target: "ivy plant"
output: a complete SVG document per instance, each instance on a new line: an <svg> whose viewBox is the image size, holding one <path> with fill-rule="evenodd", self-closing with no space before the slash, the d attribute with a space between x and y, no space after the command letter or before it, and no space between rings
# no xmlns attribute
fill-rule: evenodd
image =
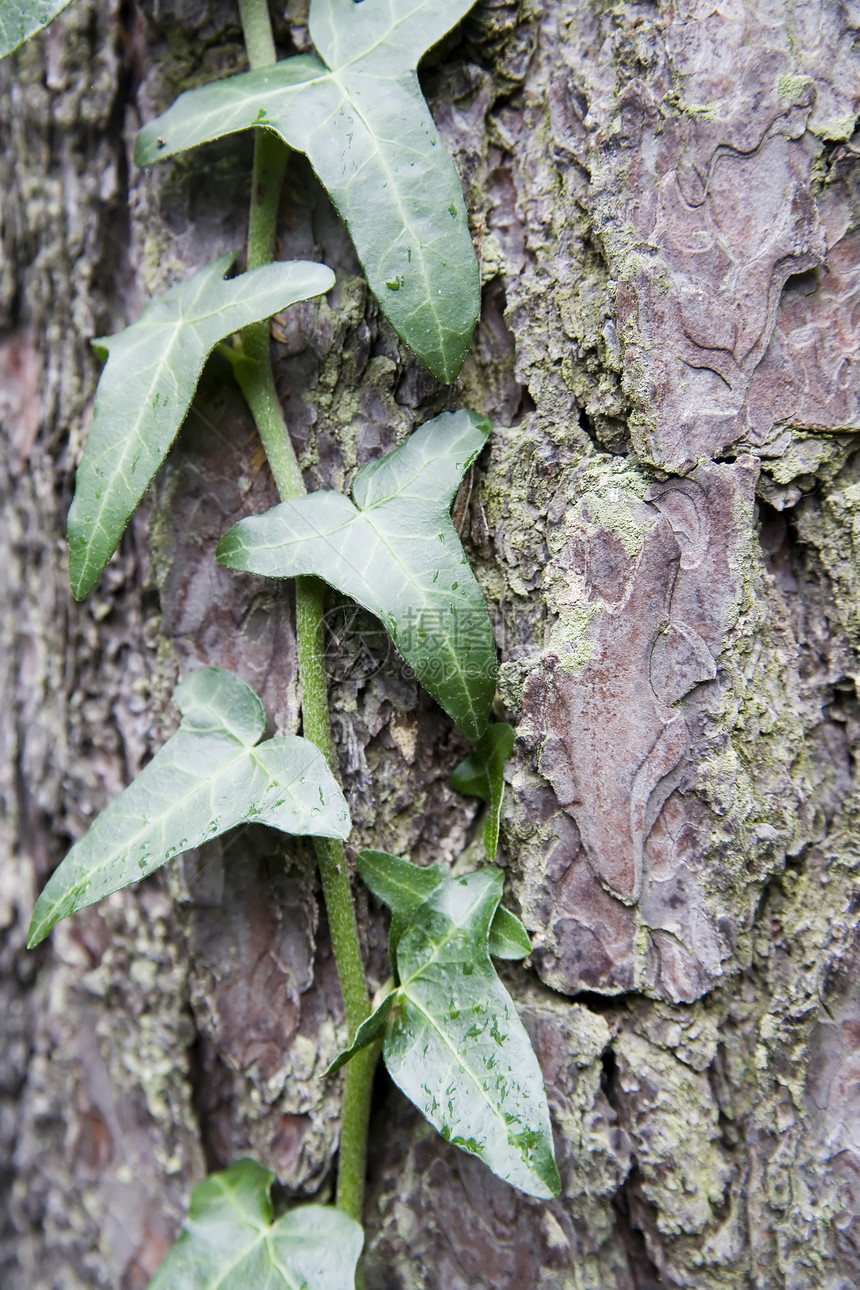
<svg viewBox="0 0 860 1290"><path fill-rule="evenodd" d="M306 152L352 235L371 288L396 331L441 381L452 381L460 370L479 309L478 273L459 181L420 92L417 62L470 8L470 0L311 0L310 33L317 52L277 61L265 0L239 0L251 71L188 93L139 133L134 157L143 165L245 128L256 130L246 273L227 279L235 257L223 256L148 305L136 324L93 344L105 362L69 519L70 581L78 599L90 593L181 425L204 365L216 344L229 359L259 431L282 502L262 515L244 518L221 539L216 558L233 570L295 580L297 648L301 681L303 735L266 738L261 701L237 675L201 666L176 687L180 727L126 790L104 810L47 882L34 910L28 944L36 946L61 919L150 874L176 855L248 821L313 838L346 1014L348 1044L331 1069L346 1068L335 1206L304 1206L273 1218L270 1172L246 1159L195 1187L185 1231L152 1282L153 1290L207 1290L230 1286L344 1290L357 1275L372 1076L380 1048L390 1076L445 1138L530 1196L550 1198L559 1192L548 1105L536 1054L491 958L522 959L531 949L520 919L500 905L504 876L495 866L510 726L488 722L495 689L496 655L487 608L449 515L453 493L491 433L487 419L468 409L436 416L391 452L356 472L351 498L325 490L307 495L272 377L267 320L273 313L329 290L335 277L324 264L271 264L287 144ZM372 1014L355 920L348 857L349 813L334 774L322 640L326 583L379 616L417 678L476 746L451 776L454 787L488 802L483 836L489 867L465 875L366 849L358 857L358 874L390 911L391 990ZM43 0L0 0L0 53L7 52L63 7Z"/></svg>
<svg viewBox="0 0 860 1290"><path fill-rule="evenodd" d="M479 278L460 181L423 98L416 71L420 57L468 12L475 0L375 0L358 5L352 0L311 0L309 30L318 55L302 55L184 93L164 115L142 128L135 147L135 162L142 167L196 146L248 128L274 132L289 146L306 154L351 234L372 291L397 332L440 380L453 381L461 368L479 312Z"/></svg>
<svg viewBox="0 0 860 1290"><path fill-rule="evenodd" d="M359 856L360 873L365 884L390 910L389 957L394 964L399 937L418 909L451 875L448 869L439 864L422 867L384 852L364 849ZM531 949L528 935L520 920L500 904L494 914L488 934L488 947L490 955L495 958L516 960L527 957Z"/></svg>

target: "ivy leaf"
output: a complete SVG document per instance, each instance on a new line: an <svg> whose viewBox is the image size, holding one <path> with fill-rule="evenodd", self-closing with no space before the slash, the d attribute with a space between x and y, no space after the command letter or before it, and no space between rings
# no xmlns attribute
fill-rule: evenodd
<svg viewBox="0 0 860 1290"><path fill-rule="evenodd" d="M350 1048L338 1055L329 1072L336 1071L361 1049L384 1035L383 1057L392 1079L445 1138L480 1158L499 1176L531 1195L546 1198L559 1194L560 1182L554 1159L548 1109L540 1068L516 1009L490 962L489 933L498 916L503 879L499 870L487 869L456 879L437 866L424 869L382 852L362 851L358 857L359 873L373 892L389 903L394 917L404 924L395 947L399 985L358 1031ZM514 927L524 930L514 916L507 913L499 936L517 936Z"/></svg>
<svg viewBox="0 0 860 1290"><path fill-rule="evenodd" d="M544 1199L558 1195L560 1182L553 1154L551 1126L541 1071L527 1035L513 1003L490 962L487 942L490 925L501 896L502 874L496 869L485 869L461 878L449 878L421 904L397 946L397 967L401 984L394 994L386 1029L382 1056L393 1080L445 1139L483 1160L495 1174L528 1194Z"/></svg>
<svg viewBox="0 0 860 1290"><path fill-rule="evenodd" d="M441 381L452 382L461 368L480 308L479 277L460 181L424 100L415 70L422 55L468 12L475 0L393 0L356 4L351 0L312 0L308 27L319 56L303 55L184 93L167 112L140 130L135 147L136 165L146 165L192 147L255 126L270 129L308 158L350 231L371 288L396 331Z"/></svg>
<svg viewBox="0 0 860 1290"><path fill-rule="evenodd" d="M259 742L265 731L265 714L258 696L238 676L220 669L204 666L178 685L174 697L182 716L180 727L127 789L104 810L50 878L36 905L29 931L28 947L36 946L61 919L150 874L173 857L244 823L262 823L289 834L345 838L351 829L347 805L320 751L307 740L289 735Z"/></svg>
<svg viewBox="0 0 860 1290"><path fill-rule="evenodd" d="M513 728L504 723L495 723L489 726L472 751L455 769L450 778L451 787L464 795L477 796L489 804L483 832L484 843L488 861L495 862L498 846L501 809L504 790L504 766L512 751L515 734Z"/></svg>
<svg viewBox="0 0 860 1290"><path fill-rule="evenodd" d="M32 36L49 24L69 2L69 0L3 0L0 4L0 59L12 52Z"/></svg>
<svg viewBox="0 0 860 1290"><path fill-rule="evenodd" d="M393 966L396 960L396 949L401 935L419 907L440 885L451 878L450 871L440 864L422 867L388 853L374 850L364 850L358 854L358 866L361 877L373 894L387 905L391 913L389 940L389 956ZM531 951L531 944L525 928L517 917L499 905L491 923L488 945L491 957L506 959L524 959Z"/></svg>
<svg viewBox="0 0 860 1290"><path fill-rule="evenodd" d="M491 426L472 412L443 413L414 433L402 446L357 471L353 486L353 502L341 494L323 490L279 504L263 515L242 520L222 538L215 555L227 568L274 577L317 575L379 617L418 678L472 740L483 734L495 689L496 659L492 632L484 601L450 518L449 507L460 478L482 448Z"/></svg>
<svg viewBox="0 0 860 1290"><path fill-rule="evenodd" d="M499 905L493 918L488 939L488 946L491 957L507 959L519 959L527 956L531 950L528 934L519 919ZM383 1035L390 1014L397 1001L397 993L390 993L356 1032L352 1044L346 1049L340 1052L326 1072L329 1077L338 1071L362 1049L378 1041ZM410 863L382 853L362 852L359 859L373 856L382 859L395 861L399 866ZM389 940L390 958L394 961L396 944L400 936L394 937L394 915ZM442 866L432 866L425 870L409 864L412 870L424 875L436 870L441 870ZM371 887L378 896L378 891Z"/></svg>
<svg viewBox="0 0 860 1290"><path fill-rule="evenodd" d="M70 580L73 593L80 600L93 589L147 486L166 455L184 419L206 360L216 343L250 323L260 321L290 305L329 290L335 281L332 271L323 265L307 262L272 263L225 282L224 276L236 258L228 253L146 306L139 320L119 334L92 342L98 354L107 361L97 389L93 423L77 473L75 497L69 514Z"/></svg>
<svg viewBox="0 0 860 1290"><path fill-rule="evenodd" d="M233 1290L243 1286L257 1290L342 1290L353 1285L363 1242L362 1228L351 1218L334 1208L309 1204L287 1212L274 1222L270 1193L274 1175L251 1159L242 1159L223 1172L214 1174L194 1188L185 1230L150 1283L149 1290Z"/></svg>

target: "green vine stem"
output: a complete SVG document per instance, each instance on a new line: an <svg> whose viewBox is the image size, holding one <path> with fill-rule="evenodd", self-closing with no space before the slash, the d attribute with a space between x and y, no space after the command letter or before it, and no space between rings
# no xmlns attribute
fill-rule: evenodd
<svg viewBox="0 0 860 1290"><path fill-rule="evenodd" d="M270 360L268 322L262 322L244 330L241 356L233 363L237 378L251 409L282 501L306 491L276 390ZM347 865L342 845L330 839L314 839L350 1040L370 1011ZM319 747L336 773L331 739L323 651L324 585L316 578L303 577L296 579L296 634L301 684L304 734ZM337 1207L361 1223L365 1177L370 1098L377 1050L367 1049L346 1070L337 1191ZM248 242L248 269L258 267L273 260L277 211L289 150L271 131L256 130ZM240 0L240 12L251 69L274 64L276 55L266 0Z"/></svg>

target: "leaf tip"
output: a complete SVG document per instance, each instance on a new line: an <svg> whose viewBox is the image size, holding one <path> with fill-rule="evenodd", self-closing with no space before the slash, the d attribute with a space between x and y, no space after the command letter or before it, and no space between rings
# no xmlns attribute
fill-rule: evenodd
<svg viewBox="0 0 860 1290"><path fill-rule="evenodd" d="M554 1199L558 1197L562 1189L562 1184L559 1172L554 1156L550 1156L550 1167L546 1169L542 1179L547 1189L546 1199Z"/></svg>
<svg viewBox="0 0 860 1290"><path fill-rule="evenodd" d="M41 896L36 905L28 929L26 947L29 950L33 949L43 941L44 941L55 924L56 919L45 918L41 909L42 901Z"/></svg>
<svg viewBox="0 0 860 1290"><path fill-rule="evenodd" d="M489 712L483 716L471 712L463 715L457 723L461 731L470 742L476 743L485 733L489 724Z"/></svg>
<svg viewBox="0 0 860 1290"><path fill-rule="evenodd" d="M69 584L75 601L80 602L84 600L95 587L99 579L102 569L98 569L95 573L87 571L86 565L74 557L73 551L70 550L69 571Z"/></svg>
<svg viewBox="0 0 860 1290"><path fill-rule="evenodd" d="M456 353L450 354L443 350L432 353L426 351L422 353L416 352L433 376L443 384L450 385L457 379L463 367L471 339L471 331L468 340L462 348L458 347Z"/></svg>
<svg viewBox="0 0 860 1290"><path fill-rule="evenodd" d="M336 286L337 278L335 272L326 264L321 263L317 266L320 272L320 281L324 281L328 284L321 288L318 294L325 294Z"/></svg>

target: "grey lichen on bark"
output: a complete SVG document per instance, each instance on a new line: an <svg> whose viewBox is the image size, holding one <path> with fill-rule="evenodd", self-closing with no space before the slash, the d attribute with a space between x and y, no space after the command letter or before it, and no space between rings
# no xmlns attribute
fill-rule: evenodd
<svg viewBox="0 0 860 1290"><path fill-rule="evenodd" d="M534 936L530 975L506 970L545 1069L564 1187L549 1207L522 1198L438 1138L389 1090L373 1126L368 1287L575 1290L653 1286L839 1290L860 1280L856 882L859 844L856 790L860 384L853 353L858 254L855 120L860 83L853 19L840 5L483 1L421 71L431 105L463 179L484 285L484 311L466 367L454 390L441 389L399 345L369 296L349 241L303 159L292 159L279 220L279 256L326 260L339 275L329 299L300 306L272 322L277 381L309 486L347 488L356 469L445 407L471 405L493 417L496 433L457 497L453 514L492 609L502 662L497 712L519 728L502 829L508 893ZM221 571L212 548L233 521L275 500L247 413L220 360L211 363L175 450L91 601L75 608L65 588L61 533L97 373L87 340L130 322L147 298L243 240L251 145L241 137L138 174L128 166L133 131L186 88L245 67L233 4L119 6L80 1L0 72L3 206L0 264L4 639L4 869L0 989L10 1040L0 1070L0 1166L17 1179L0 1251L3 1286L144 1286L176 1230L190 1189L205 1170L253 1152L295 1196L330 1194L340 1092L322 1073L344 1035L340 1001L308 856L254 830L194 855L137 892L122 893L61 929L41 958L22 953L32 894L64 851L173 727L169 695L176 675L204 662L236 669L263 694L273 730L296 731L300 708L289 588ZM446 785L463 743L398 662L375 624L332 597L328 616L332 711L357 843L451 864L480 834L478 810ZM362 927L371 985L387 975L383 915L362 897ZM307 4L291 0L275 27L282 53L308 49Z"/></svg>

